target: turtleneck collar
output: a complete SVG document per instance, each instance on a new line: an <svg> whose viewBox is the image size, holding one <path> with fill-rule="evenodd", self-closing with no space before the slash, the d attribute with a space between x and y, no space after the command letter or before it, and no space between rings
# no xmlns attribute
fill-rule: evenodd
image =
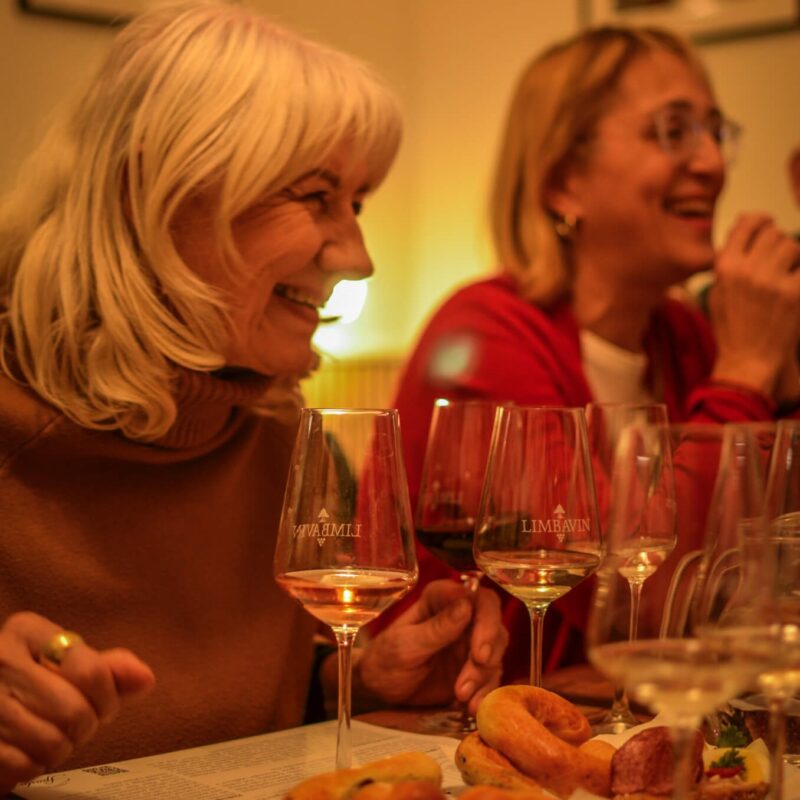
<svg viewBox="0 0 800 800"><path fill-rule="evenodd" d="M177 450L199 447L227 433L229 428L239 427L237 421L242 415L236 413L238 409L255 405L266 393L275 379L248 372L203 373L181 369L177 374L175 397L177 408L177 419L166 435L151 444L160 447Z"/></svg>

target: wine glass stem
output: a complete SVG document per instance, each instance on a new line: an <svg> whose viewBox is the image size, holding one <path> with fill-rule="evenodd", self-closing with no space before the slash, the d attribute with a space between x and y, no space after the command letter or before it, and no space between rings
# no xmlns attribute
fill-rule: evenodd
<svg viewBox="0 0 800 800"><path fill-rule="evenodd" d="M692 771L692 748L696 726L684 724L672 726L672 740L675 768L672 800L689 800L693 796L694 778Z"/></svg>
<svg viewBox="0 0 800 800"><path fill-rule="evenodd" d="M639 617L643 582L635 581L629 581L631 601L630 605L629 628L629 641L634 642L638 636L638 623Z"/></svg>
<svg viewBox="0 0 800 800"><path fill-rule="evenodd" d="M477 598L477 594L482 576L482 572L478 570L471 570L460 573L460 579L474 608ZM475 721L469 712L468 703L462 703L461 710L460 733L470 733L476 729Z"/></svg>
<svg viewBox="0 0 800 800"><path fill-rule="evenodd" d="M769 731L770 753L770 783L769 800L783 800L783 759L786 743L786 717L783 698L778 697L769 697Z"/></svg>
<svg viewBox="0 0 800 800"><path fill-rule="evenodd" d="M351 724L351 678L352 668L351 661L353 645L357 632L349 629L335 631L338 648L338 714L336 756L336 769L346 769L351 767L352 759Z"/></svg>
<svg viewBox="0 0 800 800"><path fill-rule="evenodd" d="M528 606L531 623L531 653L530 676L530 684L535 687L541 687L542 679L542 652L543 622L547 607L535 606Z"/></svg>

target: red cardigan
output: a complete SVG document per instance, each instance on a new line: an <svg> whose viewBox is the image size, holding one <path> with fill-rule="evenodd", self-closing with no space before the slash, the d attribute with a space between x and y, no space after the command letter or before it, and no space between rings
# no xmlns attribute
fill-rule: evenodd
<svg viewBox="0 0 800 800"><path fill-rule="evenodd" d="M433 402L438 397L485 398L525 405L584 406L593 399L582 368L579 330L567 303L544 309L520 298L510 277L499 277L469 284L450 297L429 321L402 376L396 401L400 416L412 502L416 502ZM740 387L708 381L716 352L709 324L699 312L669 298L654 313L643 343L649 359L648 379L655 394L664 397L672 422L721 422L770 420L777 411L767 397ZM545 671L583 659L582 634L588 608L590 583L586 581L552 606L546 617L544 649ZM503 594L504 620L512 636L506 663L506 679L527 676L529 657L529 624L525 606ZM420 586L435 577L455 574L419 545ZM413 599L413 595L381 617L382 627ZM671 556L673 564L692 544L684 541Z"/></svg>

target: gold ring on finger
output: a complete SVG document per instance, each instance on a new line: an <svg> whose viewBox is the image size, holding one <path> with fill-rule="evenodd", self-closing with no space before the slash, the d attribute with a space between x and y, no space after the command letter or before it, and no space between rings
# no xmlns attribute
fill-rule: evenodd
<svg viewBox="0 0 800 800"><path fill-rule="evenodd" d="M77 633L66 630L61 630L52 636L44 646L41 651L40 659L55 665L60 666L68 651L77 644L83 643L82 637Z"/></svg>

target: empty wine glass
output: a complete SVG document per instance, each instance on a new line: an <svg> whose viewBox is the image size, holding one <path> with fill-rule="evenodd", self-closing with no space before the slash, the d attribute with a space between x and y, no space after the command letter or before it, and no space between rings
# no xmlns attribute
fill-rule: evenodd
<svg viewBox="0 0 800 800"><path fill-rule="evenodd" d="M542 626L547 607L596 570L604 553L589 453L584 410L572 408L506 406L499 409L497 413L476 529L474 546L476 563L494 582L527 605L531 621L531 685L540 686L542 666Z"/></svg>
<svg viewBox="0 0 800 800"><path fill-rule="evenodd" d="M694 780L691 757L694 737L705 716L752 684L763 665L763 650L751 646L745 633L745 620L723 614L733 587L720 541L740 541L747 526L758 526L763 498L759 457L754 451L752 434L742 426L718 426L704 438L689 432L674 448L674 472L677 489L679 522L698 515L708 519L706 535L700 543L703 551L690 612L685 630L671 630L668 637L660 637L662 601L658 595L643 593L639 621L639 638L630 642L626 625L632 604L627 582L620 579L619 566L623 559L613 539L625 529L612 522L608 535L610 553L599 573L587 633L590 660L613 680L623 684L632 697L662 715L665 724L671 727L676 758L673 798L683 800L693 797ZM612 503L623 505L627 488L635 478L616 479L616 471L639 469L637 461L627 450L636 447L636 437L624 434L617 451ZM755 617L760 601L766 602L768 560L755 558L749 567L750 609ZM689 480L691 491L682 495L679 484ZM709 490L706 496L696 495L698 485ZM681 507L681 498L697 501Z"/></svg>
<svg viewBox="0 0 800 800"><path fill-rule="evenodd" d="M416 512L416 535L425 547L459 573L462 584L472 597L477 592L482 574L475 564L473 553L473 534L479 506L495 413L497 405L491 401L437 399L435 403L428 439ZM429 715L421 722L426 730L439 733L465 733L475 729L474 721L464 705L461 713L445 712Z"/></svg>
<svg viewBox="0 0 800 800"><path fill-rule="evenodd" d="M619 570L628 582L631 594L629 639L636 640L640 600L645 581L653 575L672 551L676 543L675 516L675 496L666 405L661 404L591 403L586 408L588 431L603 529L607 533L616 514L619 530L613 539L606 537L607 546L619 548L613 555L620 555ZM639 723L631 711L623 686L617 685L614 691L612 706L592 727L594 733L619 733ZM622 506L610 503L616 450L622 434L630 429L633 439L625 448L626 457L636 459L636 465L625 464L619 477L633 482L614 495Z"/></svg>
<svg viewBox="0 0 800 800"><path fill-rule="evenodd" d="M332 628L338 645L339 677L336 768L348 768L351 763L351 647L360 628L409 591L418 577L409 496L401 452L397 411L388 410L303 409L291 462L274 561L276 581L311 614Z"/></svg>

